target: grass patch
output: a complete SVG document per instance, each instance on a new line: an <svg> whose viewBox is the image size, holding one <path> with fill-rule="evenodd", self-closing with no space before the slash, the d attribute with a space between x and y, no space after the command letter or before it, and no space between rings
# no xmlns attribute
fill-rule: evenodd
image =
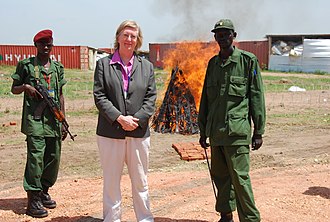
<svg viewBox="0 0 330 222"><path fill-rule="evenodd" d="M74 98L85 99L91 97L91 96L93 89L93 78L94 76L93 71L75 70L66 69L65 72L65 79L67 80L67 84L63 87L65 98Z"/></svg>
<svg viewBox="0 0 330 222"><path fill-rule="evenodd" d="M14 72L15 68L12 66L5 66L1 65L0 68L0 94L1 98L3 96L9 97L7 96L12 96L11 91L12 80L11 76Z"/></svg>
<svg viewBox="0 0 330 222"><path fill-rule="evenodd" d="M76 111L66 111L66 115L71 116L87 116L91 115L94 116L98 115L98 111L96 107L95 106L89 109L82 109L78 111L74 110Z"/></svg>
<svg viewBox="0 0 330 222"><path fill-rule="evenodd" d="M330 113L327 113L327 111L322 111L310 108L311 109L306 109L297 111L297 112L275 113L270 114L269 112L267 115L267 122L271 122L272 124L277 125L288 124L292 126L323 126L327 127L329 125L330 121Z"/></svg>
<svg viewBox="0 0 330 222"><path fill-rule="evenodd" d="M15 66L1 65L0 66L0 74L10 74L14 73L14 72L16 68Z"/></svg>
<svg viewBox="0 0 330 222"><path fill-rule="evenodd" d="M306 89L307 91L316 90L330 90L330 78L325 78L322 76L315 76L314 74L313 78L307 78L292 76L275 76L277 75L270 76L266 75L268 76L263 76L263 80L264 84L265 92L279 92L288 91L288 89L292 86L298 86L298 87Z"/></svg>
<svg viewBox="0 0 330 222"><path fill-rule="evenodd" d="M265 92L281 92L286 91L292 86L297 86L306 89L307 91L312 90L330 90L330 78L325 78L325 75L307 74L312 76L312 78L301 77L292 75L284 76L278 76L274 75L267 75L263 76ZM87 70L65 69L65 77L68 82L64 87L64 93L66 98L82 99L91 98L93 89L94 74L92 70ZM9 97L13 96L10 91L12 82L11 75L15 70L15 66L0 66L0 96ZM156 85L158 93L158 100L162 99L162 95L166 89L168 76L170 75L167 71L160 69L155 69L155 77Z"/></svg>

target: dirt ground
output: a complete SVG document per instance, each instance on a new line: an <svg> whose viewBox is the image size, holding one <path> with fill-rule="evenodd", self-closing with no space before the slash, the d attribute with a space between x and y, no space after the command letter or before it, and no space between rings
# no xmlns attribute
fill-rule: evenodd
<svg viewBox="0 0 330 222"><path fill-rule="evenodd" d="M261 212L262 221L266 222L289 221L293 222L310 221L325 222L330 221L330 164L330 90L308 92L267 94L267 124L263 147L258 151L251 152L251 177L257 206ZM20 112L22 99L16 98L0 98L0 111L6 115L0 116L0 122L3 127L0 136L0 221L50 221L54 222L67 221L80 221L85 222L102 221L102 175L95 138L96 115L92 98L83 101L73 100L67 100L67 110L72 112L71 116L67 116L71 132L79 134L74 142L67 139L63 144L61 168L58 181L49 191L58 204L57 208L49 210L49 216L44 219L35 219L25 215L26 200L26 194L22 187L22 179L25 162L25 148L24 137L20 132ZM214 209L215 199L210 179L206 161L202 160L186 162L182 160L172 147L172 143L187 141L198 142L198 135L160 134L152 131L150 157L150 168L148 176L152 211L157 222L219 221L219 216ZM122 180L122 193L123 221L136 221L132 205L130 181L125 168ZM72 115L77 110L86 111L84 115ZM237 212L234 212L234 220L238 221Z"/></svg>

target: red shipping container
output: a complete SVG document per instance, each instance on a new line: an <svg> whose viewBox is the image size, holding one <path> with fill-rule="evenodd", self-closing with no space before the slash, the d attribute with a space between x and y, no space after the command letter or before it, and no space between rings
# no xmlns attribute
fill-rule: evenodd
<svg viewBox="0 0 330 222"><path fill-rule="evenodd" d="M252 53L255 54L259 61L259 64L261 68L268 68L269 54L269 49L268 40L261 40L259 41L240 41L235 43L235 46L236 44L238 48Z"/></svg>
<svg viewBox="0 0 330 222"><path fill-rule="evenodd" d="M54 46L51 55L51 59L61 62L65 68L72 69L81 69L85 70L94 68L95 60L94 55L97 50L86 46ZM35 46L31 45L0 45L0 65L7 65L16 66L19 61L31 57L35 56L37 52Z"/></svg>
<svg viewBox="0 0 330 222"><path fill-rule="evenodd" d="M254 53L257 57L259 61L259 63L262 68L266 68L268 64L268 60L269 56L268 49L269 48L268 44L268 40L261 40L259 41L247 41L235 42L234 45L243 50L245 50ZM149 46L149 56L150 62L152 62L155 67L160 68L164 68L163 65L164 55L166 51L175 49L178 43L179 45L180 43L173 42L171 43L150 43ZM206 45L210 45L210 47L214 47L215 46L211 44L217 44L214 42L202 42Z"/></svg>

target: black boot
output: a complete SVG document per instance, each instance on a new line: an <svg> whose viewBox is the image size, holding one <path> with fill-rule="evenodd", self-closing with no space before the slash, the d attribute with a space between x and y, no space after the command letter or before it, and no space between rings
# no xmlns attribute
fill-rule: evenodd
<svg viewBox="0 0 330 222"><path fill-rule="evenodd" d="M39 193L39 194L41 201L44 207L51 209L55 208L56 206L56 201L52 200L49 194L48 193L48 189L49 189L48 187L44 187L43 189L44 190Z"/></svg>
<svg viewBox="0 0 330 222"><path fill-rule="evenodd" d="M39 196L40 191L27 191L28 200L28 204L26 212L27 215L37 218L41 218L49 216L48 215L48 213L46 209L44 209Z"/></svg>
<svg viewBox="0 0 330 222"><path fill-rule="evenodd" d="M234 222L232 212L226 213L222 213L221 211L220 215L221 213L221 217L219 221L220 222Z"/></svg>

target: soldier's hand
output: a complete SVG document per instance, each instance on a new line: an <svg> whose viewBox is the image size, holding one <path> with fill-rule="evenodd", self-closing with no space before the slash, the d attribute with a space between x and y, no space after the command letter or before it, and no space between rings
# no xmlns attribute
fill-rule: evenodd
<svg viewBox="0 0 330 222"><path fill-rule="evenodd" d="M63 129L62 130L62 138L61 138L63 142L65 140L68 134L68 132Z"/></svg>
<svg viewBox="0 0 330 222"><path fill-rule="evenodd" d="M28 84L23 84L23 88L25 89L23 89L30 97L34 97L39 99L43 98L41 94L32 86Z"/></svg>
<svg viewBox="0 0 330 222"><path fill-rule="evenodd" d="M206 149L210 146L209 143L206 142L207 138L208 137L202 136L201 136L199 140L199 144L203 147L202 148Z"/></svg>
<svg viewBox="0 0 330 222"><path fill-rule="evenodd" d="M256 134L254 134L252 138L252 150L257 150L262 146L263 142L262 135Z"/></svg>

